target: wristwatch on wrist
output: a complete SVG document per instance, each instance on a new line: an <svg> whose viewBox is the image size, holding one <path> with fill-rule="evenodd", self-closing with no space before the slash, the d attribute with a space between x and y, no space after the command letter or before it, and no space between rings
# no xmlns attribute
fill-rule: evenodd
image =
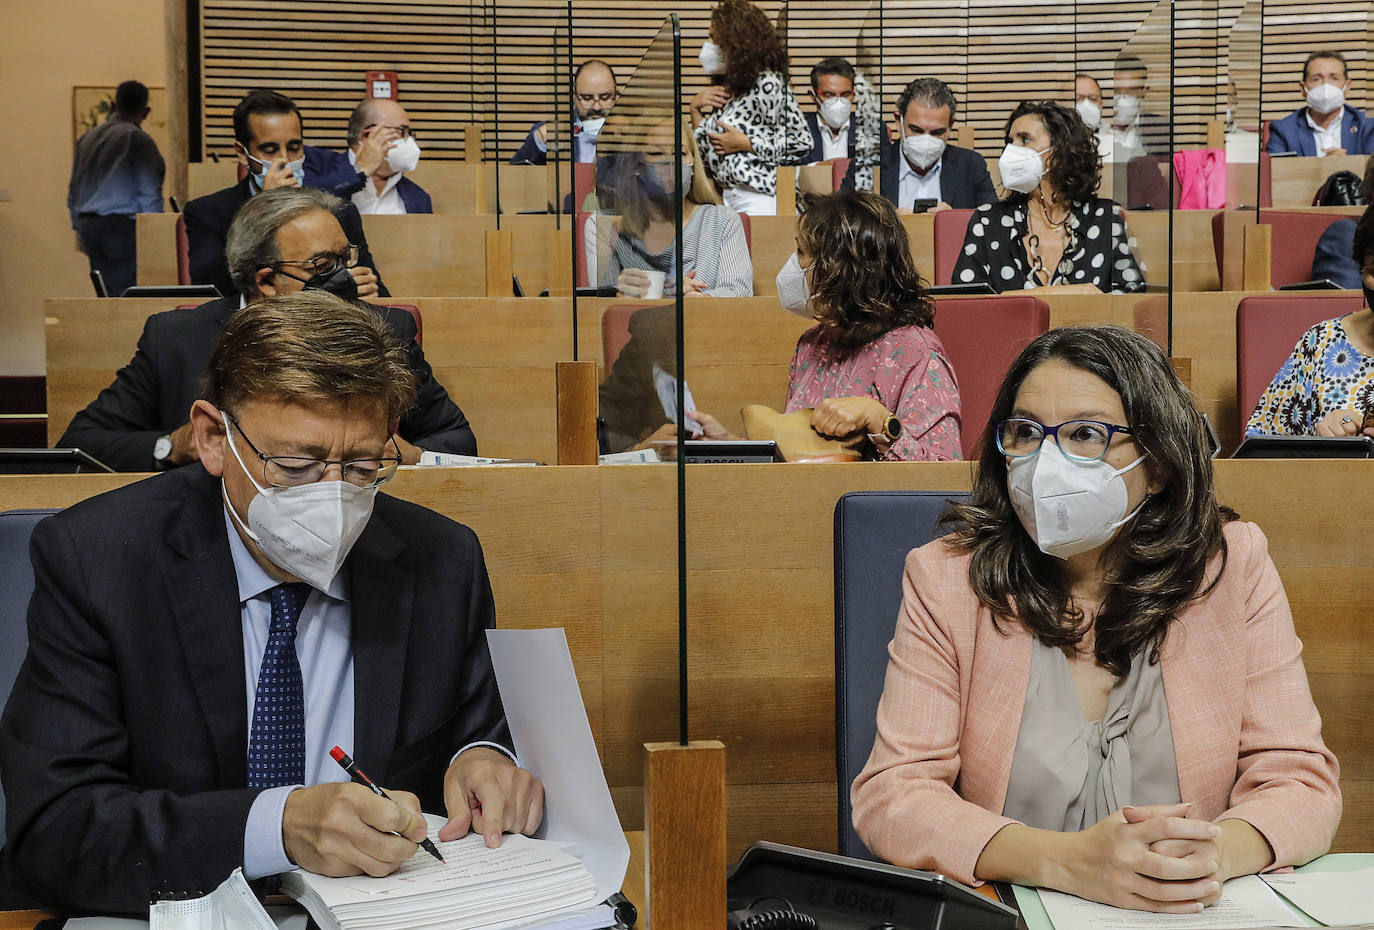
<svg viewBox="0 0 1374 930"><path fill-rule="evenodd" d="M154 446L153 453L155 464L162 469L166 469L172 466L170 459L173 447L170 435L164 435L157 439Z"/></svg>
<svg viewBox="0 0 1374 930"><path fill-rule="evenodd" d="M883 427L883 435L890 441L894 441L899 438L902 428L900 420L895 416L889 415L885 421Z"/></svg>

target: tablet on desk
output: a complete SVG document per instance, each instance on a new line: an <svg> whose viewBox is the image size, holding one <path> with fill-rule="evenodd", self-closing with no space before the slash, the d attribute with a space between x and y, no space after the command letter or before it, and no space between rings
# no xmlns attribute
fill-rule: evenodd
<svg viewBox="0 0 1374 930"><path fill-rule="evenodd" d="M114 470L79 448L30 449L0 448L0 473L13 475L36 474L114 473Z"/></svg>
<svg viewBox="0 0 1374 930"><path fill-rule="evenodd" d="M214 299L223 296L214 285L208 284L196 285L184 285L131 286L122 293L121 297L170 298L203 298Z"/></svg>
<svg viewBox="0 0 1374 930"><path fill-rule="evenodd" d="M685 462L689 464L708 463L720 464L741 463L764 463L785 461L774 440L689 440L684 441ZM676 441L653 442L653 447L662 461L676 461Z"/></svg>
<svg viewBox="0 0 1374 930"><path fill-rule="evenodd" d="M1248 436L1232 456L1237 459L1278 458L1374 458L1374 438L1362 435L1337 437L1270 435Z"/></svg>

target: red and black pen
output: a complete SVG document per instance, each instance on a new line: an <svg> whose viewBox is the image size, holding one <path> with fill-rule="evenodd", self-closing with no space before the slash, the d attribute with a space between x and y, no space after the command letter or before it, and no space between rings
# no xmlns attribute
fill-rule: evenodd
<svg viewBox="0 0 1374 930"><path fill-rule="evenodd" d="M353 781L368 788L380 797L390 800L385 791L370 779L340 747L336 746L330 751L331 757L345 770ZM420 847L444 864L444 859L430 839L426 838L419 843Z"/></svg>

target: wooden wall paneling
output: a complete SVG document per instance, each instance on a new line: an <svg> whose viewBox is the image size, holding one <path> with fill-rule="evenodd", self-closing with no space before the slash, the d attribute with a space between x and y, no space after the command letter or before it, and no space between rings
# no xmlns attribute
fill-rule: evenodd
<svg viewBox="0 0 1374 930"><path fill-rule="evenodd" d="M1350 171L1360 178L1364 177L1367 155L1348 155L1319 158L1280 158L1270 160L1273 204L1275 208L1311 208L1314 197L1321 186L1330 175L1338 171Z"/></svg>
<svg viewBox="0 0 1374 930"><path fill-rule="evenodd" d="M177 214L164 212L151 214L138 214L136 218L136 283L141 286L178 285L177 252L175 229Z"/></svg>
<svg viewBox="0 0 1374 930"><path fill-rule="evenodd" d="M209 159L188 163L188 199L195 199L218 191L237 183L237 162L231 157L213 161Z"/></svg>
<svg viewBox="0 0 1374 930"><path fill-rule="evenodd" d="M422 187L431 196L434 213L488 213L485 190L481 177L482 165L470 162L447 162L422 156L421 162L414 172L407 172L407 177Z"/></svg>
<svg viewBox="0 0 1374 930"><path fill-rule="evenodd" d="M377 265L391 293L413 297L476 297L486 295L485 276L486 232L495 229L495 217L481 215L437 214L370 215L363 217L364 230Z"/></svg>
<svg viewBox="0 0 1374 930"><path fill-rule="evenodd" d="M690 467L687 474L691 737L725 742L730 859L754 840L765 839L834 849L833 636L833 507L842 492L875 489L964 490L970 485L969 463ZM405 469L387 490L469 524L482 538L502 627L564 626L623 828L642 828L642 742L676 738L676 496L674 468L606 467L523 469ZM1373 642L1364 607L1374 596L1374 574L1362 534L1367 469L1356 461L1217 461L1219 499L1261 526L1286 587L1327 742L1340 759L1346 811L1333 851L1358 851L1374 847L1374 750L1362 711L1374 700L1374 688L1362 664ZM137 476L0 477L0 508L66 505ZM1335 508L1354 517L1313 531L1313 514Z"/></svg>

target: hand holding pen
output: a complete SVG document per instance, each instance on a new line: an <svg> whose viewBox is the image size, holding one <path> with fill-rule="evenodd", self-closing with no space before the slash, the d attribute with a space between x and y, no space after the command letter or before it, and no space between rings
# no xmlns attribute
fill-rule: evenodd
<svg viewBox="0 0 1374 930"><path fill-rule="evenodd" d="M330 753L331 757L347 772L353 781L368 788L379 797L390 800L385 791L371 780L340 747L334 746ZM417 844L441 863L446 862L432 841L426 837Z"/></svg>

